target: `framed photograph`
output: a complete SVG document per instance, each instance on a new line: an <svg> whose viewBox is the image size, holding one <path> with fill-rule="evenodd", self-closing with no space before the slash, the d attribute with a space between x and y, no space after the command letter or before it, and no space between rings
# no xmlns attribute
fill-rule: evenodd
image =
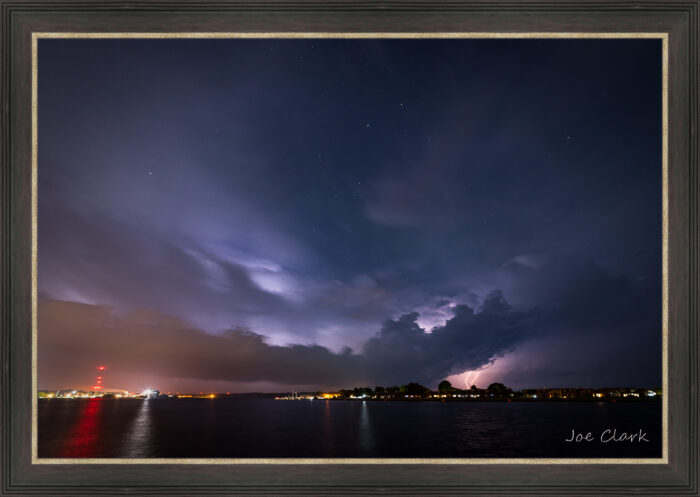
<svg viewBox="0 0 700 497"><path fill-rule="evenodd" d="M697 121L698 3L472 3L234 2L229 3L2 2L3 81L2 494L320 494L619 494L698 495L698 296Z"/></svg>

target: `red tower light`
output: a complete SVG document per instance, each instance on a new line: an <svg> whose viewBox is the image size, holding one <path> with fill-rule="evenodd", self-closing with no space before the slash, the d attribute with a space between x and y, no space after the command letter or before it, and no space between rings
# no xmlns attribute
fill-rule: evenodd
<svg viewBox="0 0 700 497"><path fill-rule="evenodd" d="M97 366L98 374L96 382L96 384L91 388L95 391L101 390L102 388L101 384L102 382L102 377L100 372L105 370L107 368L103 365L99 365Z"/></svg>

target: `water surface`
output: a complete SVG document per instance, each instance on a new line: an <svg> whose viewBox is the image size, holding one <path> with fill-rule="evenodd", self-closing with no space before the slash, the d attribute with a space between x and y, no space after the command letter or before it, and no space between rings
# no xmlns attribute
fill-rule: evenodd
<svg viewBox="0 0 700 497"><path fill-rule="evenodd" d="M661 402L432 402L315 400L277 401L270 399L84 399L80 400L40 399L38 415L39 457L62 458L115 458L180 457L184 458L393 457L661 457ZM617 429L617 434L645 432L648 442L600 442L600 435L607 429ZM594 442L566 443L572 431L593 434Z"/></svg>

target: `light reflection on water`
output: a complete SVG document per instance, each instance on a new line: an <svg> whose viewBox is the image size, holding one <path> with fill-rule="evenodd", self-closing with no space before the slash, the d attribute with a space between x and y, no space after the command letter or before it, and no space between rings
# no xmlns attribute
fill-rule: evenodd
<svg viewBox="0 0 700 497"><path fill-rule="evenodd" d="M277 401L270 399L185 399L181 400L91 399L83 400L43 399L39 403L38 427L39 457L119 457L134 458L157 457L548 457L657 457L660 453L661 403L595 403L539 402L533 403L463 402L303 401ZM591 443L586 445L563 443L564 438L573 428L598 433L609 427L630 431L642 429L649 434L650 443L630 445Z"/></svg>
<svg viewBox="0 0 700 497"><path fill-rule="evenodd" d="M66 438L68 442L61 452L61 457L91 457L94 445L100 441L100 426L101 416L104 404L101 399L88 399Z"/></svg>
<svg viewBox="0 0 700 497"><path fill-rule="evenodd" d="M330 400L325 400L322 422L322 446L323 454L327 456L332 455L335 442L333 434L332 418Z"/></svg>
<svg viewBox="0 0 700 497"><path fill-rule="evenodd" d="M374 449L374 440L370 421L368 404L367 401L362 401L360 414L359 433L358 431L359 438L359 442L361 449L370 452Z"/></svg>
<svg viewBox="0 0 700 497"><path fill-rule="evenodd" d="M148 450L151 446L150 440L151 436L151 426L152 422L150 416L150 408L152 401L146 398L139 409L137 414L128 430L124 447L125 452L124 457L131 458L145 457L149 456Z"/></svg>

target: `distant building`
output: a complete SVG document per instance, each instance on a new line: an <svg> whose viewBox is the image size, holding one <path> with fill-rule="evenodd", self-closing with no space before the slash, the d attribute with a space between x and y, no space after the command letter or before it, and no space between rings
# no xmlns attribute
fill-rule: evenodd
<svg viewBox="0 0 700 497"><path fill-rule="evenodd" d="M542 398L539 394L538 396L538 390L536 389L526 389L521 391L521 395L525 398L529 398L533 399Z"/></svg>
<svg viewBox="0 0 700 497"><path fill-rule="evenodd" d="M595 390L587 388L579 388L576 392L577 398L582 399L589 399L594 398L596 393Z"/></svg>
<svg viewBox="0 0 700 497"><path fill-rule="evenodd" d="M564 397L564 392L560 389L549 389L547 392L547 398L550 399L559 399Z"/></svg>
<svg viewBox="0 0 700 497"><path fill-rule="evenodd" d="M158 398L160 394L160 391L158 390L152 389L148 389L145 393L146 398L150 399L154 398Z"/></svg>
<svg viewBox="0 0 700 497"><path fill-rule="evenodd" d="M603 388L598 390L599 393L603 393L604 397L609 398L614 398L621 397L621 393L619 388Z"/></svg>

